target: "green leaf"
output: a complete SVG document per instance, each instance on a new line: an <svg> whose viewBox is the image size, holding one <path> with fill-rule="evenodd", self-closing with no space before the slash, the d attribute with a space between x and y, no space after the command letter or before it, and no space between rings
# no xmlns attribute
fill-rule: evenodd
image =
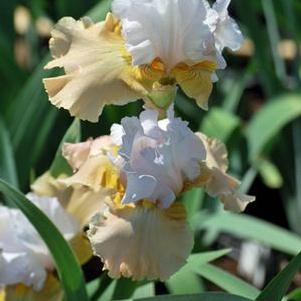
<svg viewBox="0 0 301 301"><path fill-rule="evenodd" d="M153 297L149 298L133 299L126 300L129 301L251 301L253 300L249 299L235 295L233 295L222 293L205 293L201 294L194 294L175 296L177 295L166 295Z"/></svg>
<svg viewBox="0 0 301 301"><path fill-rule="evenodd" d="M41 155L41 146L45 147L50 132L55 122L58 111L53 107L50 104L42 83L42 79L54 73L52 71L50 74L43 70L44 65L49 59L48 55L36 69L33 74L27 81L24 86L20 87L20 93L5 108L4 114L8 130L9 130L12 138L12 143L16 157L17 164L20 183L20 187L27 187L29 179L30 170L36 162L37 158Z"/></svg>
<svg viewBox="0 0 301 301"><path fill-rule="evenodd" d="M246 135L250 152L249 156L252 161L258 157L262 153L269 142L289 123L301 115L301 94L287 94L275 99L265 106L264 106L262 110L257 113L250 123L246 131Z"/></svg>
<svg viewBox="0 0 301 301"><path fill-rule="evenodd" d="M27 81L23 87L20 87L20 92L16 98L6 107L5 116L8 122L7 123L8 127L12 134L12 138L14 147L16 149L23 147L24 137L28 135L34 136L36 129L40 127L40 122L44 120L45 116L45 108L47 112L51 107L42 83L43 78L54 74L54 72L44 71L43 69L45 65L49 60L49 56L47 55L36 69L31 77ZM37 127L34 121L39 122Z"/></svg>
<svg viewBox="0 0 301 301"><path fill-rule="evenodd" d="M187 265L190 267L193 267L198 265L202 265L215 260L226 255L230 252L231 252L231 249L223 249L225 250L212 251L208 252L204 252L190 255Z"/></svg>
<svg viewBox="0 0 301 301"><path fill-rule="evenodd" d="M262 0L261 3L262 3L263 11L264 14L267 22L267 30L268 30L271 47L271 50L274 62L275 68L276 73L280 81L284 82L285 84L286 78L286 69L285 62L280 55L278 50L278 46L281 40L278 27L275 8L273 2L273 0Z"/></svg>
<svg viewBox="0 0 301 301"><path fill-rule="evenodd" d="M113 280L106 275L108 274L102 273L100 277L99 278L94 280L87 285L87 289L90 301L97 301L102 295L109 287ZM114 288L116 285L117 284L114 284Z"/></svg>
<svg viewBox="0 0 301 301"><path fill-rule="evenodd" d="M301 299L301 288L298 288L296 289L289 294L288 293L287 299L290 301L300 301Z"/></svg>
<svg viewBox="0 0 301 301"><path fill-rule="evenodd" d="M16 0L13 0L9 1L0 1L0 12L1 26L0 30L5 36L7 42L6 42L13 50L13 44L15 35L13 22L14 18L13 19L14 12L16 5L19 2Z"/></svg>
<svg viewBox="0 0 301 301"><path fill-rule="evenodd" d="M97 299L97 301L109 301L113 300L113 297L116 289L117 281L115 280L113 281L112 281L106 289L105 289L100 298Z"/></svg>
<svg viewBox="0 0 301 301"><path fill-rule="evenodd" d="M219 212L221 213L212 214L202 213L198 214L193 218L192 225L196 228L214 230L221 232L228 233L247 239L252 239L260 242L270 247L291 255L296 255L301 249L301 237L275 225L247 215L240 215L227 212Z"/></svg>
<svg viewBox="0 0 301 301"><path fill-rule="evenodd" d="M191 267L193 271L208 280L217 285L221 288L227 291L227 292L234 293L243 297L249 298L253 300L255 298L259 295L260 291L254 287L244 281L217 267L213 265L209 264L204 264L200 266L195 265Z"/></svg>
<svg viewBox="0 0 301 301"><path fill-rule="evenodd" d="M0 177L15 186L18 186L18 180L15 162L13 151L9 135L9 133L7 130L1 117L0 118Z"/></svg>
<svg viewBox="0 0 301 301"><path fill-rule="evenodd" d="M280 85L278 80L275 74L273 63L271 56L271 51L268 34L266 29L266 25L262 23L258 17L259 14L262 13L262 9L261 4L257 9L255 1L244 1L244 5L241 5L241 0L233 1L233 5L246 28L248 34L244 35L250 37L256 46L255 49L255 55L254 55L257 66L257 71L259 74L263 88L267 96L271 96L276 94L279 90Z"/></svg>
<svg viewBox="0 0 301 301"><path fill-rule="evenodd" d="M278 189L282 187L283 183L283 179L281 174L277 166L275 165L270 161L266 159L259 159L255 164L257 169L265 184L269 187L274 189Z"/></svg>
<svg viewBox="0 0 301 301"><path fill-rule="evenodd" d="M232 114L221 109L217 108L212 108L206 116L203 121L201 127L201 131L207 136L216 138L226 143L235 130L240 126L240 122L239 118Z"/></svg>
<svg viewBox="0 0 301 301"><path fill-rule="evenodd" d="M112 300L113 299L128 298L132 297L132 296L139 284L139 282L135 281L130 280L132 279L126 278L121 278L119 280L118 278L117 284L114 293Z"/></svg>
<svg viewBox="0 0 301 301"><path fill-rule="evenodd" d="M74 254L70 247L61 234L48 218L31 202L21 193L4 181L0 179L0 190L15 206L22 211L38 232L46 244L54 259L60 280L65 293L65 297L67 301L88 301L82 271Z"/></svg>
<svg viewBox="0 0 301 301"><path fill-rule="evenodd" d="M75 143L80 142L81 138L81 129L80 120L78 119L74 119L73 123L71 125L64 136L59 146L57 151L53 162L50 168L50 172L52 176L56 178L62 174L70 175L72 174L72 170L65 159L62 154L62 148L65 143Z"/></svg>
<svg viewBox="0 0 301 301"><path fill-rule="evenodd" d="M58 13L59 17L63 17L67 15L72 16L72 17L77 19L81 17L82 17L82 13L87 11L91 6L91 3L93 6L94 2L93 0L84 0L86 1L78 0L71 0L73 1L67 0L58 0L56 1L55 2L55 7Z"/></svg>
<svg viewBox="0 0 301 301"><path fill-rule="evenodd" d="M175 274L168 280L166 282L168 289L174 294L199 293L203 291L199 277L191 270L195 266L199 266L211 261L215 260L229 253L232 250L226 249L227 250L222 250L210 252L206 252L195 254L190 255L187 264Z"/></svg>
<svg viewBox="0 0 301 301"><path fill-rule="evenodd" d="M139 298L150 297L155 296L155 284L154 282L150 282L140 286L136 289L133 295L133 298Z"/></svg>
<svg viewBox="0 0 301 301"><path fill-rule="evenodd" d="M196 293L200 293L204 291L204 289L202 285L200 277L199 277L187 266L185 266L168 280L165 283L170 293L175 294L181 294Z"/></svg>
<svg viewBox="0 0 301 301"><path fill-rule="evenodd" d="M282 298L286 293L295 275L299 270L301 267L301 253L299 253L296 257L292 259L290 263L270 282L258 297L256 300L261 301L281 301Z"/></svg>
<svg viewBox="0 0 301 301"><path fill-rule="evenodd" d="M31 169L34 166L47 149L47 143L49 143L49 137L52 129L57 119L58 113L56 109L55 108L51 108L47 114L46 114L42 124L39 126L39 130L36 134L35 139L32 145L31 152L30 160L28 160L28 165Z"/></svg>

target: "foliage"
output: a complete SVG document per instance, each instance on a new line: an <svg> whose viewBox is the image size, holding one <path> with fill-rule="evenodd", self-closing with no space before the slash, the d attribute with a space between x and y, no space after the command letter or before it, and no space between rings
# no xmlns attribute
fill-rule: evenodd
<svg viewBox="0 0 301 301"><path fill-rule="evenodd" d="M98 301L123 299L147 301L168 300L239 301L249 300L272 301L281 300L286 294L293 277L300 267L301 231L301 129L300 53L292 51L287 54L278 51L279 42L290 38L290 49L297 50L301 37L301 30L297 23L301 15L301 6L298 0L261 0L245 1L233 0L232 13L237 16L246 36L253 41L255 48L254 54L236 57L229 53L230 68L219 74L220 80L215 86L215 91L211 98L211 110L206 114L180 92L176 102L176 112L190 122L190 126L196 130L200 129L206 134L223 140L230 150L230 170L243 179L244 190L249 190L255 179L263 182L267 189L277 188L283 204L277 204L278 208L284 208L288 226L274 224L253 216L224 213L214 200L206 198L201 190L196 189L187 193L183 198L188 210L191 223L196 232L197 242L195 253L184 268L164 284L164 288L170 295L161 297L155 296L157 284L153 282L143 282L135 284L129 281L110 281L104 275L86 285L91 300ZM50 168L53 175L57 175L63 171L67 173L66 164L60 155L61 141L78 141L82 131L82 139L107 133L111 124L119 121L123 116L136 114L142 109L139 102L122 107L107 107L98 124L94 125L72 120L66 112L56 110L50 106L42 85L42 77L51 76L51 72L42 70L45 62L49 60L46 39L40 36L35 25L39 17L46 17L54 21L65 15L77 17L88 14L95 20L103 19L110 6L111 0L100 0L96 5L93 1L67 0L48 1L44 0L1 1L0 8L0 78L2 83L0 94L0 183L0 189L4 196L1 200L8 205L20 208L42 236L53 255L65 294L66 300L87 300L85 286L82 274L70 248L48 219L11 185L27 192L32 178ZM223 250L210 257L204 250L214 250L213 244L221 232L247 240L254 240L287 256L296 256L286 268L276 276L261 292L249 284L222 270L210 262L226 254ZM25 5L31 14L29 30L23 35L14 31L13 14L17 5ZM265 207L273 216L274 198L260 198L252 207L249 213ZM26 61L23 65L15 59L16 41L26 50ZM207 284L204 280L212 282L229 293L207 293ZM288 300L301 300L300 288L287 295Z"/></svg>

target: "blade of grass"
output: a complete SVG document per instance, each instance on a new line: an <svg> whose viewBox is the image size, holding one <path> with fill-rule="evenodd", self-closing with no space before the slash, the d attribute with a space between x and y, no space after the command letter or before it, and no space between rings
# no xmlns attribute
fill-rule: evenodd
<svg viewBox="0 0 301 301"><path fill-rule="evenodd" d="M145 284L138 287L135 291L133 295L133 298L140 298L151 297L155 296L155 284L154 282L150 282L150 283Z"/></svg>
<svg viewBox="0 0 301 301"><path fill-rule="evenodd" d="M54 125L56 118L55 120L54 114L58 114L58 111L51 107L42 84L42 78L46 76L46 72L42 70L44 65L48 58L47 56L40 64L32 75L21 89L19 95L7 107L5 113L5 119L12 138L12 142L16 158L20 183L20 187L25 188L28 186L30 170L38 157L39 157L41 149L38 149L44 144L45 146L48 136L48 134ZM41 132L37 133L37 129L42 129Z"/></svg>
<svg viewBox="0 0 301 301"><path fill-rule="evenodd" d="M299 253L296 257L292 259L290 263L286 266L286 268L279 273L266 287L258 297L256 300L261 301L281 301L282 297L284 297L295 275L299 270L301 267L301 253Z"/></svg>
<svg viewBox="0 0 301 301"><path fill-rule="evenodd" d="M0 179L0 191L14 204L16 208L20 209L36 229L49 249L54 259L61 283L64 290L66 301L88 301L83 274L76 258L70 247L61 234L48 218L33 204L21 193L4 181Z"/></svg>
<svg viewBox="0 0 301 301"><path fill-rule="evenodd" d="M212 108L203 120L200 128L203 133L208 136L216 138L224 142L227 142L236 129L240 126L240 119L236 116L219 108Z"/></svg>
<svg viewBox="0 0 301 301"><path fill-rule="evenodd" d="M237 12L247 29L250 37L253 41L255 46L255 60L257 64L257 69L262 82L265 93L268 97L275 95L279 92L279 82L275 74L272 61L270 56L271 51L269 43L268 44L269 38L265 26L260 21L260 10L258 11L254 2L255 1L244 1L243 6L239 0L236 0L232 2Z"/></svg>
<svg viewBox="0 0 301 301"><path fill-rule="evenodd" d="M285 94L273 100L260 111L256 115L251 121L248 126L246 130L246 135L249 147L250 153L249 157L251 161L252 161L262 154L268 144L272 139L276 135L288 124L301 115L301 107L300 94Z"/></svg>
<svg viewBox="0 0 301 301"><path fill-rule="evenodd" d="M267 23L267 28L268 30L271 47L276 73L280 81L284 84L286 83L287 79L286 69L284 60L282 58L279 54L278 50L278 46L280 43L280 35L279 33L277 21L276 14L273 2L273 0L263 0L261 1L263 9L263 10Z"/></svg>
<svg viewBox="0 0 301 301"><path fill-rule="evenodd" d="M222 212L214 214L204 213L195 214L197 215L193 219L192 224L194 228L203 230L210 229L225 233L230 233L236 236L248 239L252 239L260 242L275 249L288 254L295 255L301 250L301 237L284 229L259 219L250 216L234 214L229 212Z"/></svg>
<svg viewBox="0 0 301 301"><path fill-rule="evenodd" d="M1 117L0 118L0 177L13 185L17 187L18 185L18 180L15 162L13 151L9 135L9 133L7 130Z"/></svg>
<svg viewBox="0 0 301 301"><path fill-rule="evenodd" d="M188 258L188 263L168 280L166 281L166 285L171 293L176 294L199 293L201 293L203 290L199 277L195 274L193 270L192 270L194 266L199 266L215 260L229 253L232 250L226 249L227 250L222 250L210 252L206 252L195 254L190 255L189 260Z"/></svg>
<svg viewBox="0 0 301 301"><path fill-rule="evenodd" d="M252 299L253 301L260 293L260 291L254 287L242 280L219 268L211 264L204 264L200 266L196 266L192 267L192 270L201 276L225 290L230 293L234 293L240 296Z"/></svg>
<svg viewBox="0 0 301 301"><path fill-rule="evenodd" d="M290 301L300 301L301 299L301 288L297 288L288 295L287 298Z"/></svg>
<svg viewBox="0 0 301 301"><path fill-rule="evenodd" d="M125 300L123 301L251 301L251 299L249 299L235 295L228 294L222 293L204 293L200 294L194 294L175 296L177 295L165 295L148 298L135 299L131 299Z"/></svg>

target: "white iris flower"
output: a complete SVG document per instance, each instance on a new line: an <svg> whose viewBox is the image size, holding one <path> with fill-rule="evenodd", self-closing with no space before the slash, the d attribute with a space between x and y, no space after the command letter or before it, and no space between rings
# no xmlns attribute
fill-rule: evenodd
<svg viewBox="0 0 301 301"><path fill-rule="evenodd" d="M151 110L146 110L140 115L140 119L135 117L122 119L121 125L114 124L112 128L112 134L114 142L118 145L122 145L119 153L121 157L117 161L121 168L126 174L127 178L126 191L122 203L125 204L134 203L146 199L155 203L162 208L168 208L182 191L186 182L191 182L200 176L201 170L200 163L206 159L206 151L202 141L188 128L188 123L174 117L173 107L170 107L167 118L158 122L158 112Z"/></svg>
<svg viewBox="0 0 301 301"><path fill-rule="evenodd" d="M0 285L8 286L22 283L28 287L33 287L34 290L39 291L43 289L47 276L48 272L54 270L54 262L45 244L37 232L20 210L7 208L1 205L0 210ZM66 240L71 240L80 231L79 225L61 206L59 202L56 198L40 197L34 194L28 194L27 198L48 216L61 232Z"/></svg>

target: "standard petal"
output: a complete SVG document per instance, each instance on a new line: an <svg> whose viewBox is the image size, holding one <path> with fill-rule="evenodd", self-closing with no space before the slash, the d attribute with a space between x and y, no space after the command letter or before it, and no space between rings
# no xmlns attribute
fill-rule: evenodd
<svg viewBox="0 0 301 301"><path fill-rule="evenodd" d="M94 253L100 257L104 263L104 268L108 270L109 276L113 278L118 278L122 276L138 280L146 279L153 280L158 279L162 281L167 279L185 264L193 245L193 235L188 226L185 219L181 219L182 215L176 210L171 216L176 215L173 219L166 213L156 208L135 207L137 208L127 208L115 211L107 211L103 216L99 215L90 226L89 237L94 250Z"/></svg>
<svg viewBox="0 0 301 301"><path fill-rule="evenodd" d="M135 100L141 97L145 91L143 87L138 83L132 75L130 65L131 58L127 54L123 44L123 40L118 30L118 23L111 14L108 14L106 21L101 23L94 24L86 18L78 22L69 17L61 19L52 32L52 37L50 41L50 47L54 60L47 64L45 68L50 69L56 67L64 67L66 75L50 78L44 80L45 87L51 101L55 106L69 110L70 114L89 121L96 122L105 105L110 104L122 105ZM127 84L130 83L137 89L142 89L139 91L135 91Z"/></svg>
<svg viewBox="0 0 301 301"><path fill-rule="evenodd" d="M142 112L139 119L135 117L129 118L124 118L121 123L122 127L114 128L115 133L122 137L122 144L119 152L120 158L118 167L123 171L127 178L124 182L126 190L122 203L136 203L143 199L147 199L155 203L161 208L168 208L184 188L188 187L187 182L193 182L200 176L201 170L201 162L205 160L206 156L205 148L203 144L188 127L188 123L183 121L179 118L175 118L172 107L168 111L168 118L163 120L158 120L159 116L157 112L148 109ZM188 148L190 150L185 157L183 155Z"/></svg>
<svg viewBox="0 0 301 301"><path fill-rule="evenodd" d="M207 15L207 7L202 0L191 0L187 6L187 0L142 0L138 1L132 0L115 0L113 3L113 13L117 15L122 21L123 33L128 51L133 55L133 65L149 64L155 59L159 57L169 71L180 62L203 61L208 55L208 49L214 41L209 28L204 22Z"/></svg>
<svg viewBox="0 0 301 301"><path fill-rule="evenodd" d="M239 50L244 40L243 36L239 27L235 20L230 17L228 13L228 8L230 4L231 0L218 0L214 3L212 11L216 13L216 17L215 21L213 21L215 29L214 30L214 34L216 41L217 48L221 52L226 47L230 48L233 52Z"/></svg>

